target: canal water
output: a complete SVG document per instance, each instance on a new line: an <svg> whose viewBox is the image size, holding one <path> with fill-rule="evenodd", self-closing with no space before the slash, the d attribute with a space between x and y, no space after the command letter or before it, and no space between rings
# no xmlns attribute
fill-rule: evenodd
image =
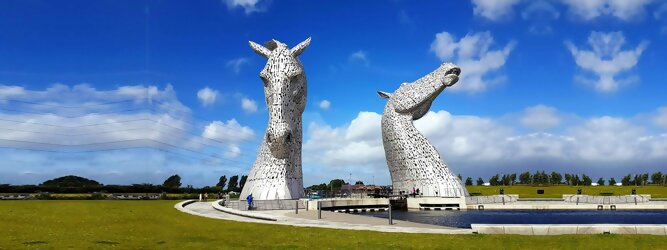
<svg viewBox="0 0 667 250"><path fill-rule="evenodd" d="M612 211L608 210L602 211L586 211L522 210L489 210L449 211L392 211L393 220L394 219L420 223L462 228L470 228L472 224L667 224L667 211L636 211L632 210ZM360 214L362 215L385 218L389 217L387 212L370 212Z"/></svg>

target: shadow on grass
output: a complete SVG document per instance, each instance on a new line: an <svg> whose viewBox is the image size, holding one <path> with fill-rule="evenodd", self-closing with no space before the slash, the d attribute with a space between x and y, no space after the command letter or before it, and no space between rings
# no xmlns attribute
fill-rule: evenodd
<svg viewBox="0 0 667 250"><path fill-rule="evenodd" d="M98 244L111 245L118 245L119 243L120 242L108 241L95 241L94 243Z"/></svg>
<svg viewBox="0 0 667 250"><path fill-rule="evenodd" d="M46 241L26 241L28 242L23 242L24 245L35 245L44 244L48 244L48 242Z"/></svg>

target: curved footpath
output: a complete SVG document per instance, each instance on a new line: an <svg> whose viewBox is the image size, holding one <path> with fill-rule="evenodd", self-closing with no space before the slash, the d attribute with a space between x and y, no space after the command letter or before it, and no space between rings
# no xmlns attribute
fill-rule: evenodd
<svg viewBox="0 0 667 250"><path fill-rule="evenodd" d="M473 229L464 229L417 223L397 220L393 220L394 225L388 225L388 219L363 216L359 215L322 211L322 219L317 220L317 211L312 211L299 210L298 214L291 210L252 211L252 212L223 208L226 210L221 210L218 201L212 202L197 202L193 200L176 203L175 208L183 212L203 217L236 221L295 226L304 227L313 227L339 229L354 230L364 230L386 232L421 233L444 234L471 234Z"/></svg>

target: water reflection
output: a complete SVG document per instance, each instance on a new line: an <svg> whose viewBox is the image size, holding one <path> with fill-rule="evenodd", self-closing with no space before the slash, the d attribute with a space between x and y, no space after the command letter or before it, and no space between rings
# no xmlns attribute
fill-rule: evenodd
<svg viewBox="0 0 667 250"><path fill-rule="evenodd" d="M396 219L420 223L440 225L452 227L469 228L471 224L667 224L667 211L549 211L527 210L514 210L494 211L490 210L480 211L476 210L466 211L414 211L393 211L393 218ZM376 217L387 218L388 214L385 212L373 212L361 214Z"/></svg>

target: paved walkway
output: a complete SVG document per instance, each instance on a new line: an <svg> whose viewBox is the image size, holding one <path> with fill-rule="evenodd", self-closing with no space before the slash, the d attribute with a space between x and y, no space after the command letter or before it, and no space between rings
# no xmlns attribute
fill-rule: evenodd
<svg viewBox="0 0 667 250"><path fill-rule="evenodd" d="M234 215L219 211L214 209L211 202L195 202L182 207L183 202L176 204L175 207L181 211L195 215L211 218L247 222L286 225L305 227L314 227L340 229L355 230L365 230L385 232L421 233L444 234L468 234L472 233L472 229L464 229L417 223L397 220L393 220L394 225L388 225L387 219L357 215L322 211L322 219L317 220L317 211L310 211L300 210L298 216L294 211L288 210L254 211L252 213L259 213L275 217L278 221L271 221L256 219Z"/></svg>

